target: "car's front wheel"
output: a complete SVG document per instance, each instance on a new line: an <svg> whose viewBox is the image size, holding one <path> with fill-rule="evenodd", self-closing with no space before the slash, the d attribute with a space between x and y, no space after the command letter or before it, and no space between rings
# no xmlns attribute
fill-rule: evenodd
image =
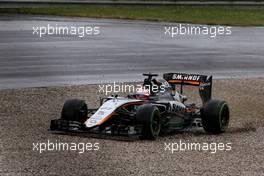
<svg viewBox="0 0 264 176"><path fill-rule="evenodd" d="M147 139L154 140L159 136L161 126L160 115L159 109L155 106L151 104L144 104L139 107L136 114L136 118L137 122L143 125L142 131L142 135L143 139Z"/></svg>
<svg viewBox="0 0 264 176"><path fill-rule="evenodd" d="M83 122L87 119L88 109L87 105L84 100L74 99L70 99L65 102L63 107L62 110L61 114L61 118L66 120L79 122Z"/></svg>

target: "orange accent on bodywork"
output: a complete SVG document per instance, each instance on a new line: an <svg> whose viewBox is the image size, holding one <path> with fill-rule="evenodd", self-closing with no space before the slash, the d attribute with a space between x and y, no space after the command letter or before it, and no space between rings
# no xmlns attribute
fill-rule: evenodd
<svg viewBox="0 0 264 176"><path fill-rule="evenodd" d="M167 82L174 84L179 83L180 84L182 83L185 84L183 83L195 85L200 85L200 82L198 81L182 80L170 80Z"/></svg>
<svg viewBox="0 0 264 176"><path fill-rule="evenodd" d="M122 107L126 107L130 105L141 105L145 102L133 102L131 103L127 103L123 105L122 106Z"/></svg>
<svg viewBox="0 0 264 176"><path fill-rule="evenodd" d="M193 108L187 108L184 110L188 113L195 112L195 109Z"/></svg>
<svg viewBox="0 0 264 176"><path fill-rule="evenodd" d="M116 115L115 111L113 112L109 115L103 119L99 121L96 125L100 125L109 119L114 115ZM123 105L124 107L130 105L138 104L139 105L143 104L143 102L133 102L131 103L127 103Z"/></svg>
<svg viewBox="0 0 264 176"><path fill-rule="evenodd" d="M96 125L100 125L106 121L116 113L114 112L112 112L112 113L103 119L99 121Z"/></svg>

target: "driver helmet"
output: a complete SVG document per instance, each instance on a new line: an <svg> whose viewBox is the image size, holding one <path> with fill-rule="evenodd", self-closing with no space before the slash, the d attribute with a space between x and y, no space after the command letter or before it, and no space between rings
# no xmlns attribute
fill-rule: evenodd
<svg viewBox="0 0 264 176"><path fill-rule="evenodd" d="M159 79L156 81L160 84L158 84L159 86L160 92L166 92L172 90L172 88L170 84L164 79Z"/></svg>

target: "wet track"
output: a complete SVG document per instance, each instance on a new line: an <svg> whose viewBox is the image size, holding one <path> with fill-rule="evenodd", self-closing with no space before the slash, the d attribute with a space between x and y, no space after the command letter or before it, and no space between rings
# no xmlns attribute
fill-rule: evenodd
<svg viewBox="0 0 264 176"><path fill-rule="evenodd" d="M170 25L175 26L176 24L138 21L118 20L111 20L80 18L17 16L0 16L0 89L27 87L33 87L57 85L94 83L118 81L133 81L141 79L141 72L155 72L159 73L171 71L211 74L218 77L263 77L264 73L264 52L263 48L264 38L264 28L258 27L233 27L231 36L219 36L215 38L211 38L207 36L180 36L173 38L164 35L164 26ZM48 26L46 24L62 26L87 26L91 25L100 27L100 35L81 38L74 36L58 36L54 35L41 37L32 34L32 26Z"/></svg>

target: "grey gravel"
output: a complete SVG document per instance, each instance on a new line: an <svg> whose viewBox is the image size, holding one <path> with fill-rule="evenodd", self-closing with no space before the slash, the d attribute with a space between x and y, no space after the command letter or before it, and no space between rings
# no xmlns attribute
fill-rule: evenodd
<svg viewBox="0 0 264 176"><path fill-rule="evenodd" d="M51 134L48 130L50 120L60 116L60 111L64 101L68 98L73 97L83 98L87 101L90 107L96 107L100 95L97 91L98 85L90 85L59 87L37 88L30 88L14 90L0 90L0 175L119 175L235 175L255 176L264 175L264 157L263 153L264 149L264 103L263 98L264 82L263 78L256 79L234 79L218 80L214 82L214 97L227 100L231 109L231 122L230 127L226 133L221 135L210 135L206 134L201 130L174 134L160 137L155 141L137 140L132 142L117 140L102 139ZM41 142L47 142L47 140L53 141L68 142L85 143L89 142L94 143L98 142L100 147L99 151L87 151L81 155L75 151L47 151L40 154L36 151L33 151L32 143ZM215 142L232 143L232 151L217 151L214 155L208 151L177 151L172 154L164 149L164 143L175 142L181 141L186 142Z"/></svg>

